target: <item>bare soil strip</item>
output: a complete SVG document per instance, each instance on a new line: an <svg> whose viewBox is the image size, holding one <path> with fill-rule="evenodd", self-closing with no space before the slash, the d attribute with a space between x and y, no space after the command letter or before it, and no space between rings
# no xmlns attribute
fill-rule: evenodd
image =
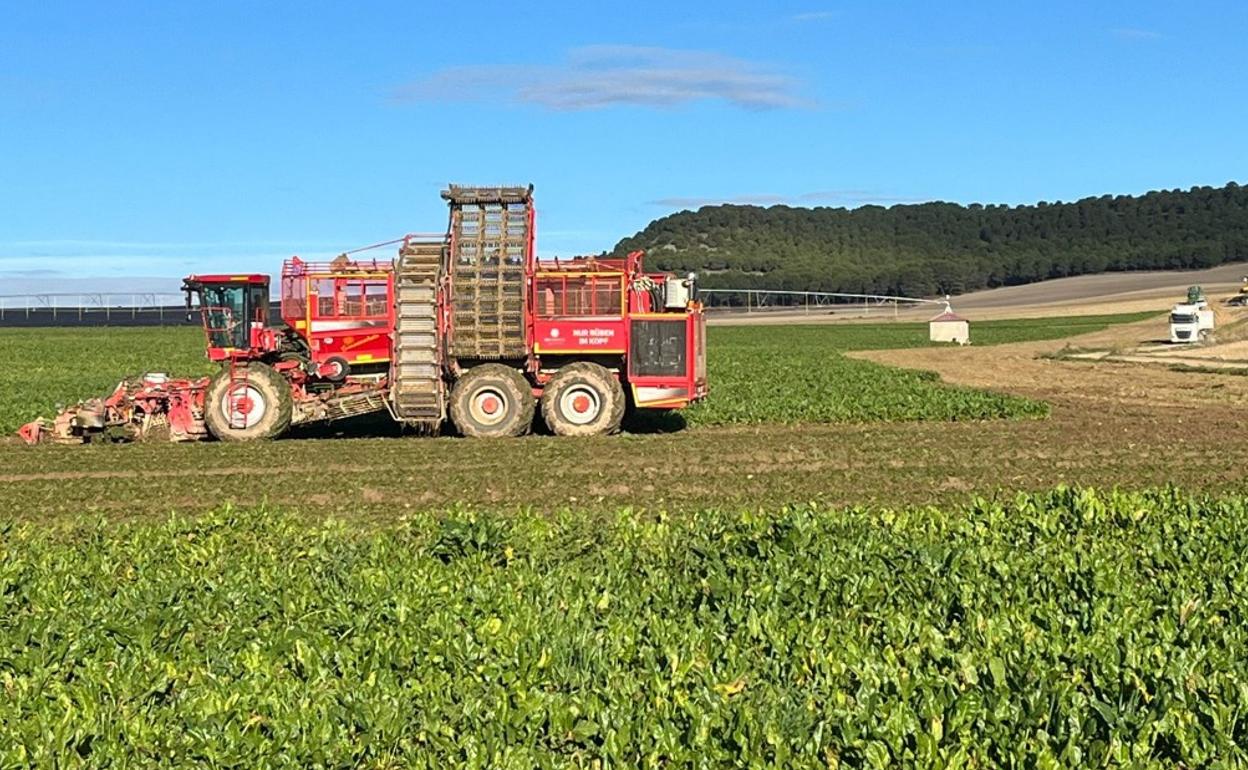
<svg viewBox="0 0 1248 770"><path fill-rule="evenodd" d="M0 484L0 515L47 522L100 514L110 518L204 511L228 502L246 506L267 503L317 516L334 515L363 520L391 520L409 510L444 508L459 504L506 510L524 508L599 511L627 506L672 512L706 507L759 508L811 501L837 505L942 503L1069 483L1135 487L1177 483L1201 489L1242 488L1248 474L1248 427L1240 378L1169 373L1179 380L1237 380L1198 386L1189 399L1177 382L1160 399L1145 386L1136 398L1102 386L1086 397L1059 398L1049 420L704 429L666 435L608 437L583 441L539 437L497 442L421 438L297 440L273 443L273 467L256 469L257 453L235 445L201 445L167 457L168 445L121 446L87 450L4 447L0 453L10 472ZM77 455L77 472L36 470L51 455ZM1020 387L1035 395L1059 395L1060 387L1046 387L1039 376ZM1042 362L1047 371L1090 369L1085 363ZM282 465L283 456L299 455L301 462Z"/></svg>

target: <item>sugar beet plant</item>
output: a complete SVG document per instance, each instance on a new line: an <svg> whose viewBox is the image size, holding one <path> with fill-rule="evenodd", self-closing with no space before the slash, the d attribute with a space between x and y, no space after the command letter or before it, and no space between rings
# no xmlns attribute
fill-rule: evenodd
<svg viewBox="0 0 1248 770"><path fill-rule="evenodd" d="M206 518L50 532L37 526L9 526L0 547L0 765L106 768L160 765L206 767L973 767L1230 766L1248 761L1248 633L1242 597L1248 594L1248 502L1189 497L1173 490L1129 495L1062 489L959 509L709 512L679 518L623 512L609 517L474 514L421 515L372 533L332 522L317 526L267 510L225 510Z"/></svg>
<svg viewBox="0 0 1248 770"><path fill-rule="evenodd" d="M942 384L934 373L889 367L843 356L845 350L871 346L871 337L851 327L794 327L714 328L708 342L708 374L712 397L689 410L688 419L694 425L783 422L796 423L937 420L943 421L1046 416L1049 408L1044 403L1012 395ZM876 347L905 347L909 337L886 332Z"/></svg>

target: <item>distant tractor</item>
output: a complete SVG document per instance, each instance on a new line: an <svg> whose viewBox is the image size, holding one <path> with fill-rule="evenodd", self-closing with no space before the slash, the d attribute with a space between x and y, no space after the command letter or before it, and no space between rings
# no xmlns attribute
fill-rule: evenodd
<svg viewBox="0 0 1248 770"><path fill-rule="evenodd" d="M85 440L105 428L124 426L140 436L154 424L168 426L174 439L198 439L207 433L225 442L265 439L282 435L291 426L378 412L426 432L437 432L448 419L463 436L514 437L529 432L537 413L555 435L582 436L616 432L627 409L677 409L706 397L705 321L694 277L644 272L640 251L619 259L593 257L541 260L535 255L532 187L483 188L452 186L442 193L451 210L446 234L402 237L394 261L356 260L345 255L325 264L292 258L282 266L279 325L270 324L270 281L264 274L191 275L184 282L188 312L199 309L210 359L223 364L215 376L198 380L145 379L123 384L113 395L64 411L51 426L40 421L22 428L28 442L47 432L61 441Z"/></svg>
<svg viewBox="0 0 1248 770"><path fill-rule="evenodd" d="M1242 278L1242 283L1237 293L1225 301L1228 306L1241 307L1248 305L1248 277Z"/></svg>
<svg viewBox="0 0 1248 770"><path fill-rule="evenodd" d="M1214 330L1214 314L1208 303L1203 291L1200 286L1193 286L1188 289L1186 301L1173 305L1170 316L1170 342L1177 344L1197 342L1207 340Z"/></svg>

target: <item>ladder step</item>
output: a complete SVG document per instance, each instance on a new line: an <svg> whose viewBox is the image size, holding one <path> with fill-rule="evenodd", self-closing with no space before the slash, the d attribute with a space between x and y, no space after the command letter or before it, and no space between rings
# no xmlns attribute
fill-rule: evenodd
<svg viewBox="0 0 1248 770"><path fill-rule="evenodd" d="M428 350L400 350L398 359L399 373L401 377L409 373L408 365L427 366L431 366L437 363L436 358L436 352ZM417 374L424 371L419 369L411 374Z"/></svg>
<svg viewBox="0 0 1248 770"><path fill-rule="evenodd" d="M444 388L438 356L436 332L437 288L444 264L445 242L408 243L401 251L396 278L396 327L391 396L397 416L408 422L434 427L444 418Z"/></svg>

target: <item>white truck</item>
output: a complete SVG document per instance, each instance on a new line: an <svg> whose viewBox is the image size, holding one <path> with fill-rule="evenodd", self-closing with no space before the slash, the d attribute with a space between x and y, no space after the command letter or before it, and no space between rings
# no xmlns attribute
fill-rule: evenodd
<svg viewBox="0 0 1248 770"><path fill-rule="evenodd" d="M1170 342L1177 344L1192 343L1205 340L1210 336L1214 328L1214 314L1200 288L1194 286L1189 289L1187 301L1173 305L1170 316Z"/></svg>

